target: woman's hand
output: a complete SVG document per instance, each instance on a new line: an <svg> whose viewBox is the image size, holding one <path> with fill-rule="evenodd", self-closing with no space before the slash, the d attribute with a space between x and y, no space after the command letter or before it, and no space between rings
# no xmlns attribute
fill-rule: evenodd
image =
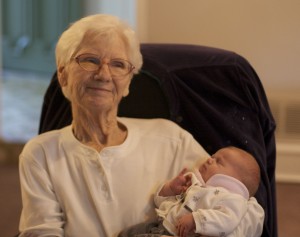
<svg viewBox="0 0 300 237"><path fill-rule="evenodd" d="M187 237L189 233L193 232L194 234L196 226L194 220L193 216L190 212L190 214L185 215L180 218L179 219L176 226L178 235L181 237Z"/></svg>

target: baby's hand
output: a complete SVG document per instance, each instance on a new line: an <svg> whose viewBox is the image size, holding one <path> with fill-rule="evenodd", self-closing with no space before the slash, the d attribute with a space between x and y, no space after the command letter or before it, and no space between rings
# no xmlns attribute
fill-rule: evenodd
<svg viewBox="0 0 300 237"><path fill-rule="evenodd" d="M186 175L184 174L188 171L187 170L185 167L175 178L170 181L170 188L174 194L174 195L178 195L184 192L188 189L191 184L191 177L190 175Z"/></svg>
<svg viewBox="0 0 300 237"><path fill-rule="evenodd" d="M178 221L176 226L178 235L181 237L187 237L189 233L194 232L196 227L195 224L194 219L192 213L185 215L181 217Z"/></svg>

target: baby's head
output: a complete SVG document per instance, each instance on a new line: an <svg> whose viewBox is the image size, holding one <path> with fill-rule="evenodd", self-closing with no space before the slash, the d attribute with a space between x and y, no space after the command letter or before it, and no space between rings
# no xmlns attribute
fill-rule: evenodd
<svg viewBox="0 0 300 237"><path fill-rule="evenodd" d="M260 180L260 169L258 164L253 156L249 153L239 148L230 146L231 147L226 147L219 150L214 154L204 163L200 165L199 170L205 182L211 177L216 174L222 174L230 176L237 179L243 183L247 188L249 192L250 196L254 196L258 188Z"/></svg>

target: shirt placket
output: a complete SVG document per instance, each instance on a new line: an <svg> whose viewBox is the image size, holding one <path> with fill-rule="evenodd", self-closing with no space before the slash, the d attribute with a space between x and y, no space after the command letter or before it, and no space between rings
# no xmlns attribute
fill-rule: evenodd
<svg viewBox="0 0 300 237"><path fill-rule="evenodd" d="M103 151L99 153L99 154L95 152L90 151L86 153L88 153L91 162L93 175L91 177L90 181L95 189L96 190L96 195L98 200L104 200L108 201L111 200L112 195L111 193L111 189L109 184L109 180L111 175L110 170L111 161L110 156L111 158L111 153L108 151Z"/></svg>

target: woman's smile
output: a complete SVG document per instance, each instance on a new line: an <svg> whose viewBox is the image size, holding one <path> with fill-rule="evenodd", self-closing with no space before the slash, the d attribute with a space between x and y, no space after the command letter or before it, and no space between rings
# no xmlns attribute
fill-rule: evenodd
<svg viewBox="0 0 300 237"><path fill-rule="evenodd" d="M112 90L110 88L106 88L101 86L88 86L86 87L88 92L90 93L90 92L94 94L100 95L110 93L112 93Z"/></svg>

